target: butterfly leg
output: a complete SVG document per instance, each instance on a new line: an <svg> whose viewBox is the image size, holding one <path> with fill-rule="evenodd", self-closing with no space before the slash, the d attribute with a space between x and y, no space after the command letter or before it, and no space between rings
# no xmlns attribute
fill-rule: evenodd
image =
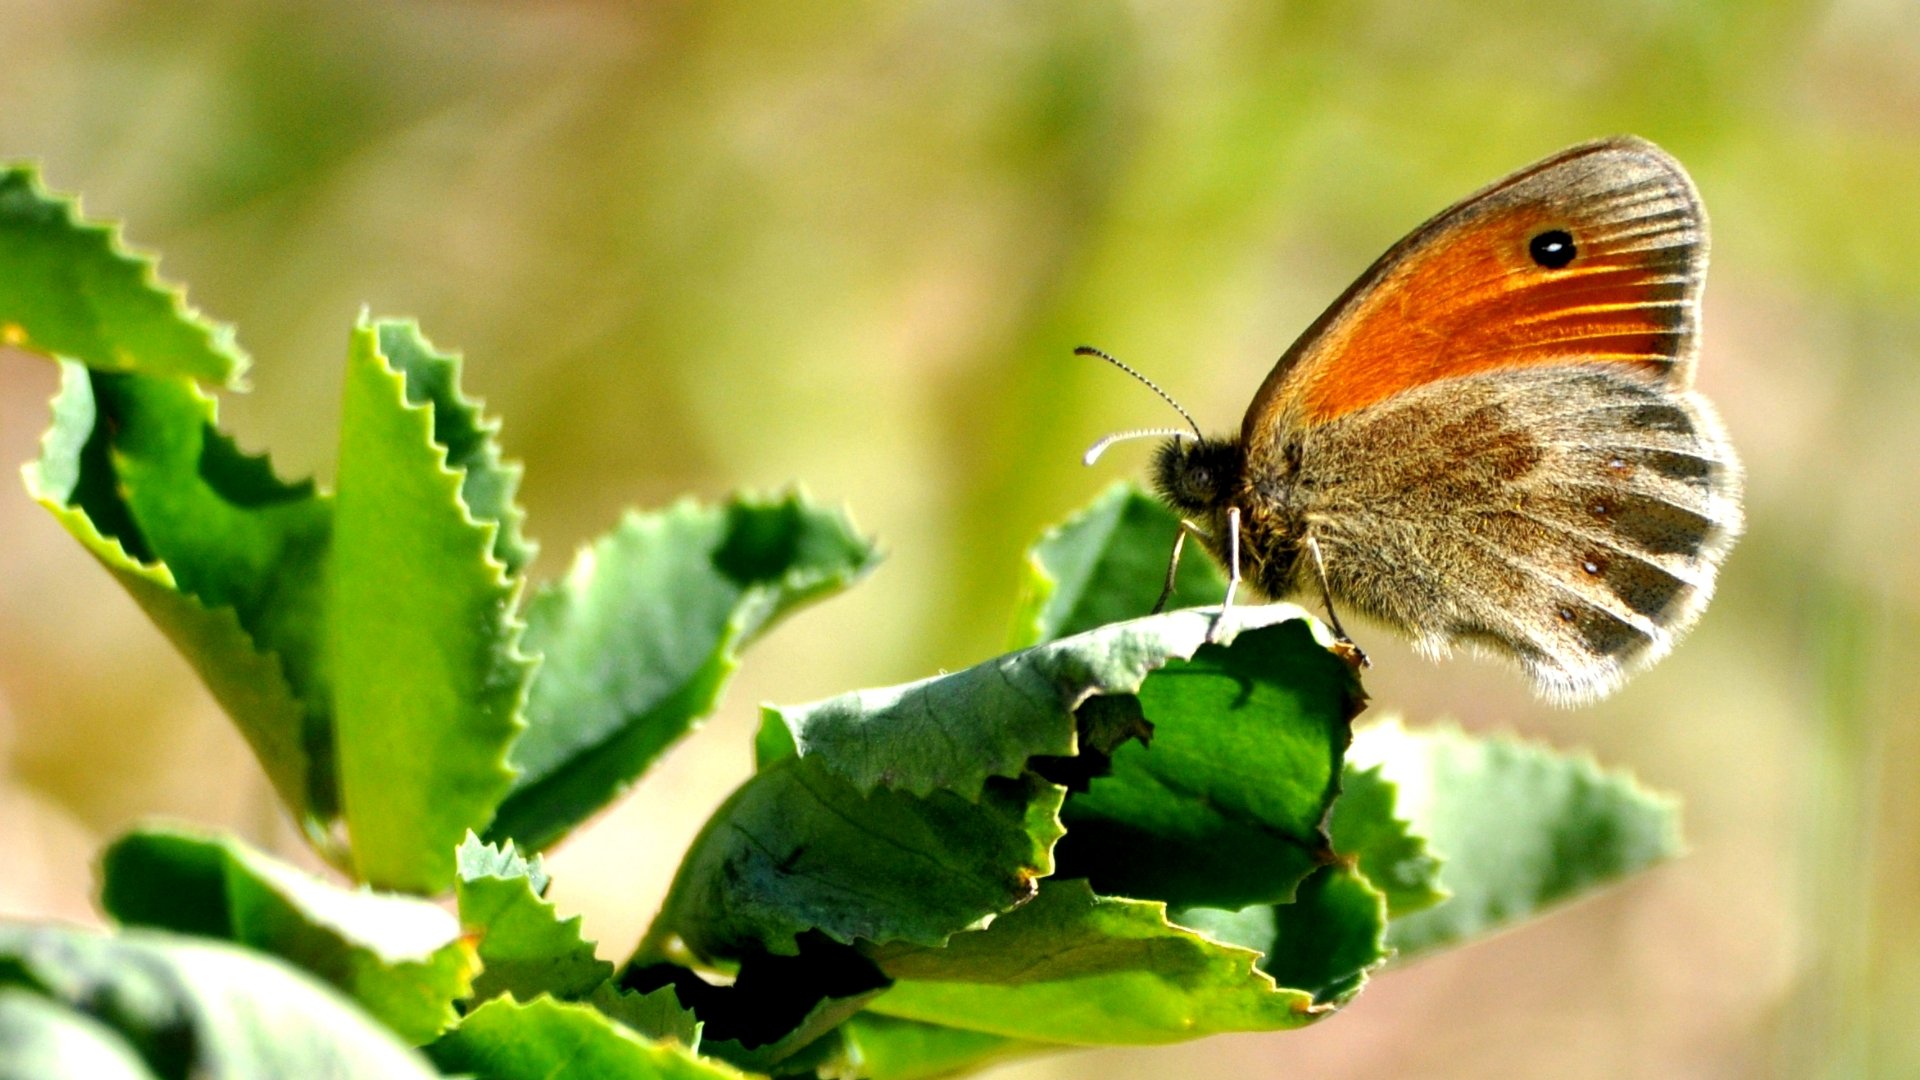
<svg viewBox="0 0 1920 1080"><path fill-rule="evenodd" d="M1333 602L1324 560L1316 538L1309 533L1306 538L1306 547L1312 558L1320 586L1324 606L1329 618L1329 623L1336 635L1338 644L1351 649L1359 667L1371 666L1365 653L1348 635L1339 621Z"/></svg>
<svg viewBox="0 0 1920 1080"><path fill-rule="evenodd" d="M1164 610L1176 587L1176 577L1178 565L1186 539L1189 534L1205 539L1210 539L1210 533L1201 525L1189 519L1181 519L1179 532L1176 536L1170 557L1163 590L1149 614L1159 614Z"/></svg>
<svg viewBox="0 0 1920 1080"><path fill-rule="evenodd" d="M1161 614L1175 591L1178 565L1188 533L1197 529L1193 522L1182 519L1181 528L1177 531L1170 557L1162 591L1151 609L1150 614Z"/></svg>
<svg viewBox="0 0 1920 1080"><path fill-rule="evenodd" d="M1240 551L1241 511L1236 505L1228 508L1227 515L1228 539L1228 564L1229 578L1227 588L1220 606L1207 635L1208 643L1215 642L1242 579Z"/></svg>
<svg viewBox="0 0 1920 1080"><path fill-rule="evenodd" d="M1242 580L1240 550L1241 520L1241 511L1236 505L1228 508L1229 581L1221 606L1223 615L1232 604L1234 596Z"/></svg>

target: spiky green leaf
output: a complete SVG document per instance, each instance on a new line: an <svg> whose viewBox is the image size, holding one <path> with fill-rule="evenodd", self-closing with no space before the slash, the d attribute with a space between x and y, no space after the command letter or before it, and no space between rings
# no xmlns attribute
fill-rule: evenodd
<svg viewBox="0 0 1920 1080"><path fill-rule="evenodd" d="M331 502L310 485L281 483L264 460L243 455L216 428L215 403L185 379L106 374L66 362L40 458L23 471L28 489L119 581L184 654L243 732L291 812L314 832L335 811L328 724L330 698L322 639L325 616L324 575L332 525Z"/></svg>
<svg viewBox="0 0 1920 1080"><path fill-rule="evenodd" d="M382 887L433 893L453 883L455 848L466 831L485 829L512 782L507 750L524 725L520 713L533 663L517 649L521 627L513 612L519 582L494 555L503 524L498 506L470 506L461 496L470 471L449 460L449 447L436 439L435 394L408 388L415 364L432 350L423 344L401 348L398 362L385 349L416 338L411 328L362 320L352 335L343 404L328 625L342 802L357 876Z"/></svg>
<svg viewBox="0 0 1920 1080"><path fill-rule="evenodd" d="M693 1011L683 1006L672 986L663 986L646 993L623 990L609 982L596 987L585 1002L622 1025L649 1039L677 1042L688 1050L697 1052L701 1049L703 1024Z"/></svg>
<svg viewBox="0 0 1920 1080"><path fill-rule="evenodd" d="M1020 648L1147 614L1163 589L1174 540L1181 528L1179 518L1161 502L1125 482L1115 484L1079 513L1044 534L1028 551L1026 576L1014 622L1013 644ZM1175 589L1166 606L1168 610L1220 603L1225 591L1225 578L1206 554L1188 545L1177 571Z"/></svg>
<svg viewBox="0 0 1920 1080"><path fill-rule="evenodd" d="M1441 862L1428 848L1426 838L1413 832L1407 820L1396 811L1397 787L1383 777L1378 767L1359 768L1349 761L1343 775L1341 795L1334 806L1329 828L1336 850L1344 857L1354 860L1367 879L1386 896L1392 917L1399 918L1430 907L1444 900L1448 894L1440 884Z"/></svg>
<svg viewBox="0 0 1920 1080"><path fill-rule="evenodd" d="M542 898L548 878L537 857L530 861L520 856L510 843L498 848L469 835L459 848L455 892L461 927L478 942L479 955L486 967L473 986L474 996L481 1001L507 992L524 1001L545 993L561 999L580 998L610 978L613 965L596 957L593 943L582 938L579 915L562 920L552 904Z"/></svg>
<svg viewBox="0 0 1920 1080"><path fill-rule="evenodd" d="M460 1026L427 1048L429 1056L446 1072L468 1074L492 1080L738 1080L746 1075L724 1064L698 1057L678 1043L649 1041L590 1007L541 998L525 1003L503 996L482 1004L464 1019Z"/></svg>
<svg viewBox="0 0 1920 1080"><path fill-rule="evenodd" d="M534 851L553 842L623 792L664 750L713 709L742 649L778 619L806 603L840 590L863 574L875 561L874 549L841 513L816 507L800 493L768 499L742 495L716 507L685 501L664 512L629 515L616 530L581 552L565 579L539 590L527 606L526 650L543 657L527 703L528 730L512 752L520 774L487 835L492 841L509 838Z"/></svg>
<svg viewBox="0 0 1920 1080"><path fill-rule="evenodd" d="M1414 732L1386 722L1365 728L1356 738L1352 759L1361 767L1375 767L1398 788L1397 811L1442 859L1440 882L1451 895L1443 902L1392 921L1389 942L1403 955L1426 951L1495 929L1679 854L1678 801L1647 790L1625 773L1603 770L1585 755L1565 754L1505 737L1473 737L1451 728Z"/></svg>
<svg viewBox="0 0 1920 1080"><path fill-rule="evenodd" d="M83 220L76 199L48 192L31 166L0 167L0 344L76 361L100 371L135 372L163 378L182 377L236 386L249 363L228 326L210 321L186 304L183 290L161 283L152 258L127 249L116 227Z"/></svg>

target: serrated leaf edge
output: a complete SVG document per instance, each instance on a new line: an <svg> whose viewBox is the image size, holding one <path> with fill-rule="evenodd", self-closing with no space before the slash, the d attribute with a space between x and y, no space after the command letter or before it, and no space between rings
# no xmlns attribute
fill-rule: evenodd
<svg viewBox="0 0 1920 1080"><path fill-rule="evenodd" d="M427 445L435 456L432 465L439 476L452 481L451 501L464 525L481 533L486 542L481 550L481 558L493 575L490 584L509 590L509 603L505 620L513 630L512 641L506 645L521 660L538 660L518 652L518 639L525 626L516 614L526 583L524 575L513 574L505 562L494 555L493 551L501 526L500 522L475 515L460 492L467 470L450 465L450 448L433 436L432 399L415 404L407 399L407 373L395 368L378 341L378 329L383 320L372 320L364 310L355 329L371 331L372 353L379 358L383 374L391 380L397 392L397 406L406 412L417 415L426 414ZM459 393L464 402L472 403L463 391ZM476 406L476 415L482 415Z"/></svg>
<svg viewBox="0 0 1920 1080"><path fill-rule="evenodd" d="M32 486L31 493L42 506L49 510L106 570L142 578L191 605L196 610L231 627L240 641L273 673L286 700L305 711L305 704L287 677L284 659L278 651L263 647L257 637L245 626L236 607L230 604L210 605L196 593L180 588L170 568L162 561L144 562L133 557L118 539L102 533L90 517L76 508L45 497L41 490ZM291 807L308 837L318 841L325 832L307 804L307 791L300 792L301 806ZM232 716L244 739L252 743L247 725ZM182 658L193 668L193 659L183 653ZM171 643L171 634L156 624ZM38 463L29 463L22 471L33 469ZM206 677L196 670L204 685ZM281 791L283 801L290 794Z"/></svg>
<svg viewBox="0 0 1920 1080"><path fill-rule="evenodd" d="M714 690L691 710L687 729L667 746L693 735L720 706L732 676L741 666L745 649L825 591L848 588L869 573L884 556L874 539L861 533L843 503L828 507L814 501L803 485L793 484L767 494L750 488L737 491L718 503L688 495L655 510L628 509L610 529L576 547L572 561L561 576L533 588L529 604L546 595L562 594L569 608L593 588L603 549L630 527L664 528L675 518L692 518L708 512L724 513L734 505L763 508L787 506L833 515L867 550L858 565L846 570L813 572L795 568L770 581L753 584L742 590L742 600L767 598L786 590L801 594L797 602L785 610L761 619L756 603L736 602L722 625L711 668L717 676ZM652 761L639 772L615 786L605 805L618 800L651 770ZM623 733L617 731L591 744L596 747L618 740ZM676 694L688 685L685 681L675 687ZM695 673L711 670L704 663ZM528 680L528 694L536 674ZM748 626L758 618L758 627Z"/></svg>
<svg viewBox="0 0 1920 1080"><path fill-rule="evenodd" d="M1628 768L1604 766L1589 747L1562 749L1543 739L1515 732L1473 733L1448 717L1419 729L1408 729L1399 715L1387 714L1356 729L1345 761L1359 768L1381 766L1383 777L1395 783L1397 792L1405 787L1391 772L1390 759L1382 755L1374 743L1398 737L1434 738L1465 746L1488 745L1504 746L1535 758L1563 762L1577 770L1583 778L1622 788L1633 796L1667 811L1669 826L1664 837L1673 853L1667 858L1677 858L1688 851L1678 820L1685 803L1677 794L1649 786ZM1432 840L1417 832L1416 823L1400 815L1396 803L1396 817L1408 824L1410 834L1423 836L1438 856L1446 854L1432 847Z"/></svg>
<svg viewBox="0 0 1920 1080"><path fill-rule="evenodd" d="M274 673L285 696L305 713L308 705L287 676L285 658L279 650L265 646L243 620L237 606L229 603L212 604L196 592L183 588L164 558L144 561L133 556L120 538L102 532L93 518L82 509L55 496L43 482L41 467L54 431L51 426L42 435L40 457L21 465L22 482L31 497L54 516L108 572L121 572L140 577L192 604L197 610L230 623L238 636ZM305 836L330 860L336 857L321 818L314 816L309 800L311 777L306 791L300 792L300 806L289 806ZM288 483L272 467L270 453L249 454L230 438L236 454L264 463L276 482L289 489L309 484L320 499L328 494L310 478ZM218 421L218 397L202 391L194 380L181 377L190 393L209 405L208 424ZM247 724L228 715L251 746ZM183 652L182 657L194 668L193 660ZM262 772L271 778L271 772L262 764ZM196 669L204 686L207 679ZM226 437L216 426L213 433Z"/></svg>
<svg viewBox="0 0 1920 1080"><path fill-rule="evenodd" d="M360 323L373 331L373 346L388 371L400 376L402 405L407 407L407 374L394 368L378 337L381 326L390 325L409 329L436 357L448 361L450 376L447 384L457 404L470 413L475 431L482 433L495 458L494 467L514 477L510 489L516 495L507 499L501 521L475 515L461 494L469 469L450 466L450 447L433 436L434 424L428 423L429 442L440 451L439 468L462 479L454 494L467 521L495 526L489 535L485 554L500 566L505 576L523 579L493 553L503 532L526 553L529 565L537 553L538 544L524 535L520 528L528 515L516 496L525 471L524 462L506 456L498 438L503 428L503 419L487 413L485 397L467 392L463 384L465 357L464 350L440 350L425 333L416 317L382 317L375 320L363 309ZM434 404L430 396L417 406L431 412Z"/></svg>
<svg viewBox="0 0 1920 1080"><path fill-rule="evenodd" d="M1401 918L1443 903L1454 894L1438 880L1438 874L1444 870L1445 860L1432 846L1430 838L1418 831L1415 822L1400 812L1400 786L1386 774L1384 765L1377 761L1363 765L1353 762L1350 757L1343 757L1341 784L1344 795L1346 772L1350 769L1356 773L1375 772L1379 783L1387 785L1394 794L1393 810L1388 814L1388 820L1400 826L1402 835L1419 843L1420 849L1436 866L1436 876L1431 888L1438 898L1414 910L1400 912ZM1384 898L1388 891L1376 884L1361 866L1361 856L1356 853L1339 852L1342 858L1350 861L1353 870L1365 878ZM1332 817L1337 810L1337 800L1322 824L1331 836ZM1387 717L1385 723L1397 723L1397 717ZM1390 910L1384 920L1390 922L1393 915Z"/></svg>
<svg viewBox="0 0 1920 1080"><path fill-rule="evenodd" d="M478 554L487 587L500 595L500 649L505 660L522 672L503 725L499 754L487 762L493 786L498 789L488 813L489 822L520 772L511 760L512 746L529 725L524 710L541 658L527 654L520 647L527 626L519 613L527 582L524 576L511 573L507 565L493 554L500 523L476 517L462 496L465 470L450 466L450 448L435 438L432 397L416 404L407 397L407 372L397 369L381 345L378 321L364 307L355 322L353 337L365 333L369 353L377 362L376 375L387 383L400 414L415 418L424 434L424 444L431 456L429 468L463 527L477 534L480 542ZM487 821L468 822L468 831L487 825ZM352 349L350 343L348 380L352 380ZM356 849L353 862L358 873L361 865ZM457 854L453 869L457 877ZM345 804L343 776L343 813Z"/></svg>
<svg viewBox="0 0 1920 1080"><path fill-rule="evenodd" d="M512 573L508 565L493 554L501 523L476 516L461 495L466 470L449 465L450 448L433 437L432 399L414 405L406 396L406 373L396 369L380 346L378 331L380 320L371 320L363 311L359 327L371 332L372 353L379 358L383 374L390 378L398 395L397 402L400 409L416 415L425 414L428 447L434 456L432 465L438 475L452 484L447 493L463 524L481 534L480 560L492 576L488 584L505 592L501 625L503 633L502 646L511 661L527 665L511 714L516 735L527 726L524 711L529 690L541 658L521 651L520 645L527 625L519 613L527 585L526 576ZM509 762L511 741L507 742L500 761L509 779L518 773ZM464 401L467 397L455 386Z"/></svg>
<svg viewBox="0 0 1920 1080"><path fill-rule="evenodd" d="M1437 946L1442 949L1471 940L1485 940L1511 931L1548 913L1575 904L1623 884L1629 877L1688 854L1680 817L1685 803L1677 794L1648 786L1627 768L1603 766L1589 748L1562 749L1545 740L1515 732L1473 733L1449 717L1417 730L1407 728L1399 715L1386 715L1356 730L1346 759L1364 766L1383 765L1390 761L1375 744L1388 745L1395 738L1435 737L1461 747L1494 745L1523 754L1535 761L1563 762L1574 769L1583 782L1620 788L1628 795L1662 811L1661 856L1632 871L1604 878L1481 928L1466 937ZM1409 822L1409 834L1425 839L1429 851L1443 861L1439 883L1449 896L1431 907L1407 914L1411 918L1441 908L1454 897L1451 889L1446 889L1445 866L1450 854L1418 829L1417 822ZM1390 961L1398 962L1403 955L1415 960L1435 952L1434 945L1409 952L1393 948ZM1383 775L1404 790L1390 769L1383 769ZM1393 923L1388 919L1389 940Z"/></svg>
<svg viewBox="0 0 1920 1080"><path fill-rule="evenodd" d="M81 195L54 190L45 184L38 163L31 161L0 162L0 175L12 173L23 177L30 191L58 209L63 220L78 233L104 238L108 252L137 267L140 283L166 298L172 313L205 341L209 352L231 362L233 370L223 384L229 389L242 392L249 388L245 377L252 364L251 356L239 345L234 325L210 318L187 300L186 287L165 281L159 273L160 255L128 242L124 234L124 222L88 220L84 215ZM22 328L9 323L0 329L5 344L48 356L55 355L34 345ZM107 370L146 374L136 364Z"/></svg>
<svg viewBox="0 0 1920 1080"><path fill-rule="evenodd" d="M583 935L584 915L579 914L563 919L558 917L556 905L544 897L544 885L550 881L539 854L527 856L518 852L511 837L496 845L481 839L471 828L459 848L465 851L470 843L491 848L503 859L516 860L526 871L522 873L492 869L472 875L460 872L456 855L456 883L475 881L483 878L509 882L517 881L524 884L532 900L542 911L550 916L554 925L569 933L572 938L596 953L598 942ZM536 875L542 880L542 887L535 888Z"/></svg>

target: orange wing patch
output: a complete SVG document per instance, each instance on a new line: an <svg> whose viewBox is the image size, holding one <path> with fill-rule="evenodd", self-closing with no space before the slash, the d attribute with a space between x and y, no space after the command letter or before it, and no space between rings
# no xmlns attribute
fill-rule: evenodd
<svg viewBox="0 0 1920 1080"><path fill-rule="evenodd" d="M1439 215L1388 252L1288 351L1253 401L1242 434L1252 450L1273 437L1275 423L1312 426L1429 382L1501 368L1580 362L1626 363L1677 386L1690 380L1699 290L1705 267L1705 222L1686 174L1661 151L1635 139L1582 146L1508 178ZM1536 254L1537 238L1554 240L1560 232L1574 245L1571 258L1558 266L1553 247Z"/></svg>

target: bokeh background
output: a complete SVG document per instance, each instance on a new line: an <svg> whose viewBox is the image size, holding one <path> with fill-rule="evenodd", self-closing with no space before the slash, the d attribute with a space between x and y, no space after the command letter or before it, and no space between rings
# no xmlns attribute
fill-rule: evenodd
<svg viewBox="0 0 1920 1080"><path fill-rule="evenodd" d="M0 1L0 158L39 158L51 183L129 228L256 356L253 393L224 400L225 422L290 475L329 477L344 343L356 311L418 316L437 343L467 351L466 382L503 417L547 577L627 507L797 481L851 509L891 554L867 583L788 624L753 652L720 713L622 803L552 856L557 898L618 960L637 938L698 822L746 772L756 702L795 702L972 663L1002 646L1025 543L1146 457L1136 444L1085 470L1078 452L1100 433L1171 419L1144 389L1069 350L1092 341L1152 372L1212 428L1230 428L1274 357L1383 247L1457 196L1568 143L1622 131L1661 141L1694 171L1715 225L1701 380L1747 460L1750 524L1704 623L1673 657L1600 706L1557 712L1496 664L1422 662L1377 628L1365 632L1375 709L1577 745L1686 799L1690 855L1632 883L1495 939L1382 976L1345 1013L1305 1032L1063 1056L1002 1067L993 1077L1920 1076L1920 303L1920 6L1903 0L1558 4L1426 2L1029 4L139 3ZM0 490L0 914L92 921L92 854L129 821L155 813L220 825L289 854L299 851L246 750L179 659L103 572L13 483ZM31 458L55 378L44 361L0 350L0 458Z"/></svg>

